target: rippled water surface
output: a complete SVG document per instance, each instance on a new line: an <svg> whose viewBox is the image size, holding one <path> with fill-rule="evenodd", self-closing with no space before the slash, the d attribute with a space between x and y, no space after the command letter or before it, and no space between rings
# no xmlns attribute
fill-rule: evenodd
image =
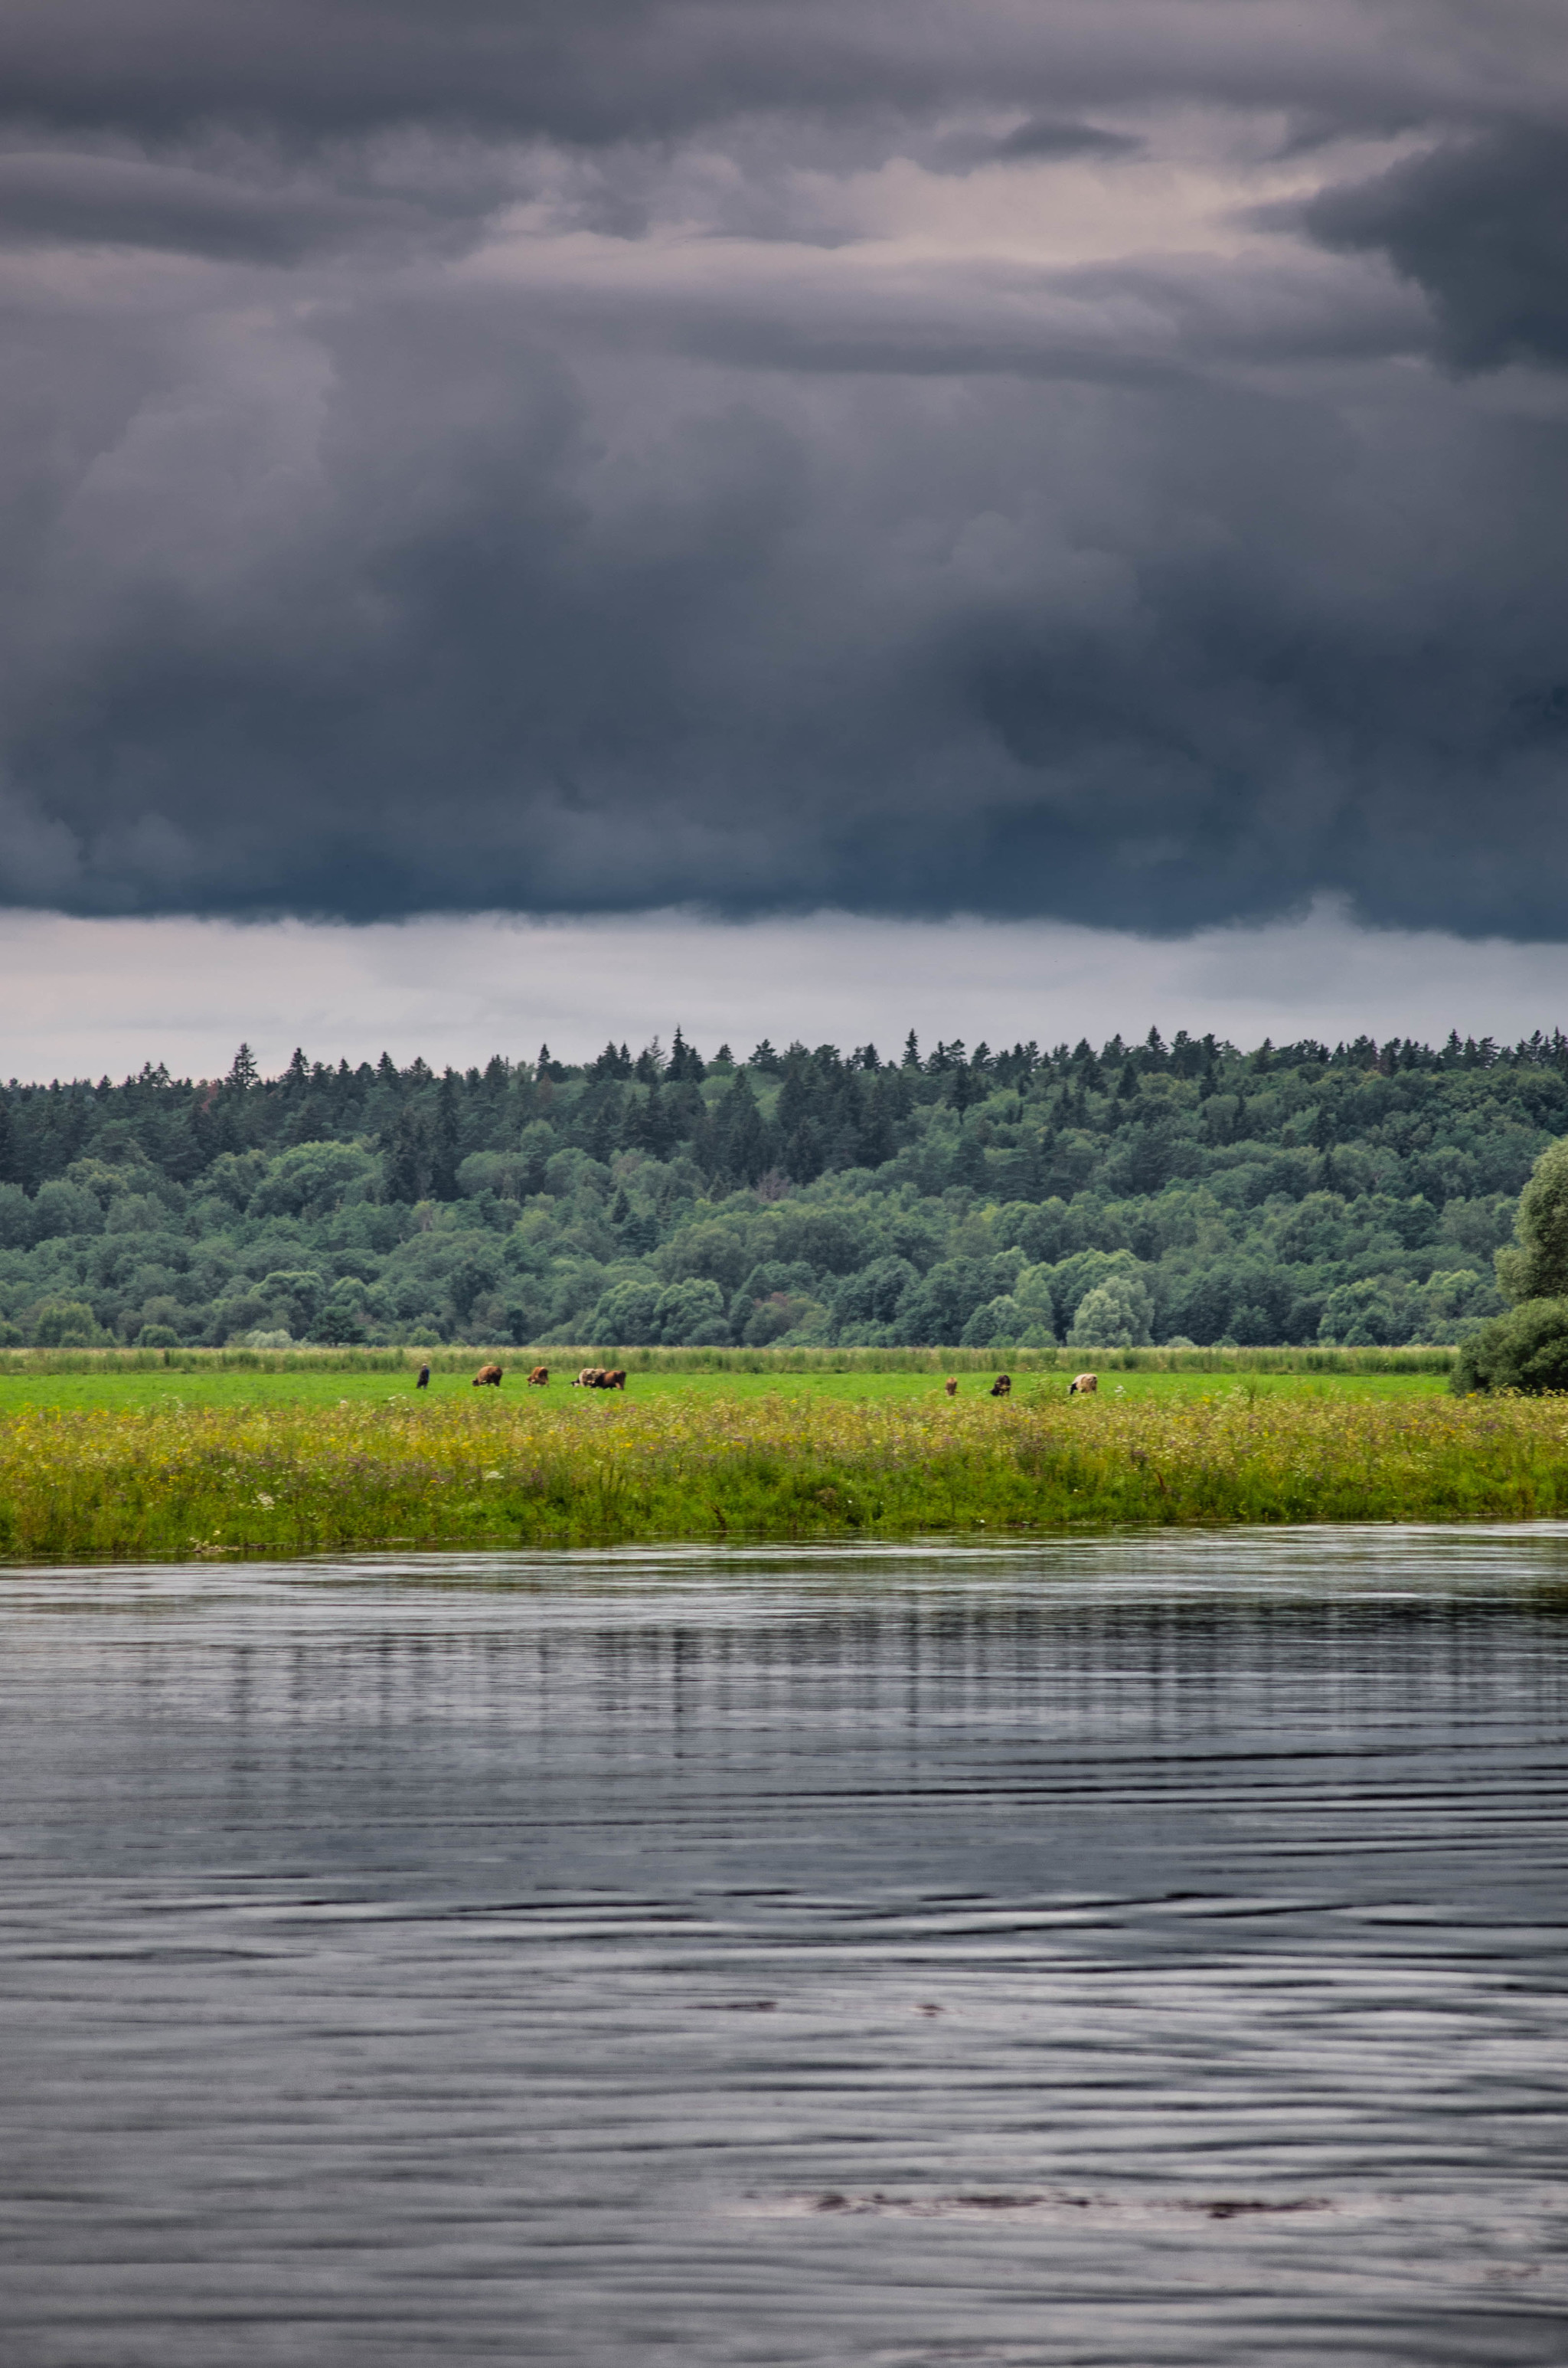
<svg viewBox="0 0 1568 2368"><path fill-rule="evenodd" d="M202 2368L482 2362L1149 2363L1539 2363L1568 2358L1564 1709L1568 1709L1568 1532L1237 1534L999 1550L529 1557L11 1576L0 1579L0 2308L8 2368Z"/></svg>

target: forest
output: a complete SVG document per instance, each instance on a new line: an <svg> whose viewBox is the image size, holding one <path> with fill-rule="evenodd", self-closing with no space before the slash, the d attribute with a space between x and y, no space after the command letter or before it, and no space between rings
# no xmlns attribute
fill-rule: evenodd
<svg viewBox="0 0 1568 2368"><path fill-rule="evenodd" d="M0 1346L400 1343L966 1347L1461 1342L1503 1307L1493 1266L1536 1157L1568 1129L1568 1041L1556 1030L1505 1047L1487 1040L1235 1046L1152 1029L1142 1043L921 1047L912 1033L899 1054L760 1043L743 1060L723 1045L708 1060L676 1030L672 1047L609 1045L590 1064L496 1057L467 1071L294 1060L268 1078L243 1045L224 1078L178 1081L151 1064L124 1082L12 1083L0 1091Z"/></svg>

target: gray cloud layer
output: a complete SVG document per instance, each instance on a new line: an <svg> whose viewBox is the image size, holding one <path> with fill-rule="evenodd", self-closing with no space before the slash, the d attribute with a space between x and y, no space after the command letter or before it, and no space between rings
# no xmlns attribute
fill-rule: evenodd
<svg viewBox="0 0 1568 2368"><path fill-rule="evenodd" d="M352 0L255 8L204 0L15 0L0 24L0 897L71 910L390 915L433 909L802 908L1033 915L1174 931L1343 892L1372 918L1540 938L1568 935L1568 609L1560 525L1568 487L1566 76L1555 9L1200 0L877 4Z"/></svg>

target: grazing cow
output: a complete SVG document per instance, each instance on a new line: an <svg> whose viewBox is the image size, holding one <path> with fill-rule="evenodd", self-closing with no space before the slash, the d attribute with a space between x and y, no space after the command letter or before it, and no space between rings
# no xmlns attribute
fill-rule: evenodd
<svg viewBox="0 0 1568 2368"><path fill-rule="evenodd" d="M1097 1393L1097 1374L1094 1372L1087 1372L1077 1375L1070 1385L1069 1395L1080 1394L1089 1395Z"/></svg>
<svg viewBox="0 0 1568 2368"><path fill-rule="evenodd" d="M584 1368L574 1380L572 1386L575 1387L591 1388L598 1386L598 1375L600 1368Z"/></svg>
<svg viewBox="0 0 1568 2368"><path fill-rule="evenodd" d="M994 1398L1005 1398L1010 1396L1012 1384L1010 1375L1004 1373L997 1376L989 1394Z"/></svg>
<svg viewBox="0 0 1568 2368"><path fill-rule="evenodd" d="M541 1365L531 1370L527 1378L528 1386L543 1386L549 1383L549 1372L547 1368Z"/></svg>
<svg viewBox="0 0 1568 2368"><path fill-rule="evenodd" d="M949 1377L945 1381L945 1393L950 1398L955 1397L958 1390L957 1379Z"/></svg>
<svg viewBox="0 0 1568 2368"><path fill-rule="evenodd" d="M472 1386L492 1385L500 1387L503 1377L503 1369L499 1364L491 1363L483 1366L474 1377Z"/></svg>
<svg viewBox="0 0 1568 2368"><path fill-rule="evenodd" d="M428 1388L430 1380L430 1366L426 1363L420 1367L415 1386L421 1390Z"/></svg>
<svg viewBox="0 0 1568 2368"><path fill-rule="evenodd" d="M627 1376L624 1369L604 1371L601 1376L599 1385L606 1388L618 1389L624 1393Z"/></svg>

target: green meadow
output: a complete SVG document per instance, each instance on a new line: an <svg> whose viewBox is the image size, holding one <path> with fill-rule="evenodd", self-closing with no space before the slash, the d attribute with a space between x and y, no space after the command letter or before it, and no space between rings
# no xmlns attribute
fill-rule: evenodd
<svg viewBox="0 0 1568 2368"><path fill-rule="evenodd" d="M388 1356L285 1358L273 1370L225 1360L11 1360L0 1378L0 1555L14 1563L294 1555L384 1548L533 1547L644 1541L1023 1533L1127 1524L1514 1519L1568 1512L1568 1398L1454 1398L1437 1358L1409 1358L1396 1370L1198 1364L1102 1355L1097 1394L1070 1397L1067 1367L1017 1371L1010 1399L988 1395L994 1365L938 1359L898 1368L699 1363L650 1355L621 1394L572 1389L574 1360L554 1367L548 1389L528 1389L525 1351L497 1391L472 1387L473 1358L443 1360L421 1393L414 1364Z"/></svg>
<svg viewBox="0 0 1568 2368"><path fill-rule="evenodd" d="M1238 1384L1257 1395L1376 1399L1442 1394L1447 1385L1449 1352L1187 1352L1065 1353L1055 1359L977 1360L961 1350L903 1362L829 1353L817 1359L717 1352L571 1351L504 1349L434 1357L427 1399L473 1396L472 1373L493 1355L506 1373L499 1395L545 1402L566 1393L585 1360L626 1362L629 1393L638 1398L756 1401L774 1395L876 1404L945 1398L945 1380L955 1378L960 1399L987 1395L998 1371L1010 1372L1017 1398L1063 1395L1075 1372L1096 1370L1102 1395L1131 1400L1202 1398ZM70 1412L266 1406L329 1408L388 1403L415 1392L418 1353L347 1351L238 1357L232 1352L108 1355L16 1353L0 1363L0 1424L27 1408ZM551 1379L543 1392L528 1387L526 1374L538 1362L546 1362Z"/></svg>

